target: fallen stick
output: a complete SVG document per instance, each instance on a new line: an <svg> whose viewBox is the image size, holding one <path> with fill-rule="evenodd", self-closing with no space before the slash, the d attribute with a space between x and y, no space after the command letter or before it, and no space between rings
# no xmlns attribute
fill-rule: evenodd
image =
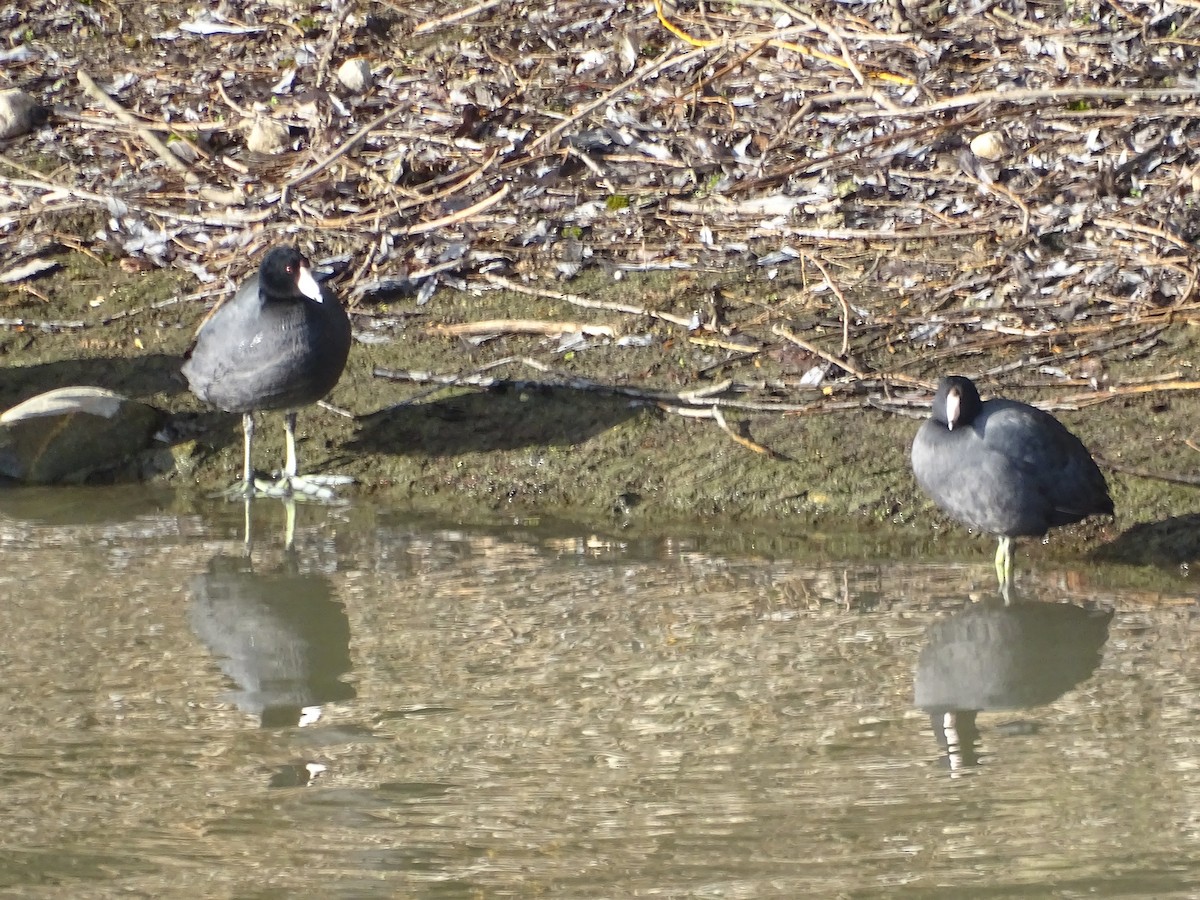
<svg viewBox="0 0 1200 900"><path fill-rule="evenodd" d="M847 358L849 353L850 339L850 321L852 314L850 306L845 296L821 261L813 254L801 252L801 258L808 260L821 272L830 288L842 306L842 337L841 358Z"/></svg>
<svg viewBox="0 0 1200 900"><path fill-rule="evenodd" d="M215 213L188 214L164 208L148 206L139 201L110 194L102 194L70 186L38 179L4 179L8 184L19 187L26 187L67 196L101 205L110 212L121 205L148 215L172 221L206 225L219 225L225 227L239 227L263 222L274 214L274 209L266 209L251 213L219 215Z"/></svg>
<svg viewBox="0 0 1200 900"><path fill-rule="evenodd" d="M687 392L672 392L603 383L566 373L557 372L544 364L526 357L508 357L486 368L494 368L499 365L517 362L554 377L558 380L517 379L484 375L481 370L463 375L445 375L425 371L388 369L376 367L372 374L376 377L419 384L436 384L444 386L469 386L489 388L505 385L516 388L567 389L620 396L655 406L665 403L680 407L713 406L751 411L784 413L811 411L812 404L792 404L775 401L744 401L711 396L727 390L734 386L731 380Z"/></svg>
<svg viewBox="0 0 1200 900"><path fill-rule="evenodd" d="M735 432L727 423L719 408L715 406L710 409L711 417L721 429L738 444L754 452L766 455L773 459L785 459L783 455L742 435Z"/></svg>
<svg viewBox="0 0 1200 900"><path fill-rule="evenodd" d="M527 154L532 156L537 149L595 110L607 104L633 86L647 79L671 65L679 65L706 54L708 50L704 48L695 49L676 56L674 49L670 48L662 53L654 60L636 72L624 81L563 119L556 125L533 140L527 148Z"/></svg>
<svg viewBox="0 0 1200 900"><path fill-rule="evenodd" d="M1056 404L1035 404L1044 409L1051 410L1065 409L1070 410L1081 409L1127 396L1164 391L1200 391L1200 381L1180 381L1166 383L1156 382L1142 383L1134 385L1111 387L1100 391L1060 398Z"/></svg>
<svg viewBox="0 0 1200 900"><path fill-rule="evenodd" d="M402 107L396 106L372 120L357 131L336 148L333 152L287 181L282 188L280 203L284 203L289 190L297 186L322 171L338 159L347 153L373 131L389 121L401 112Z"/></svg>
<svg viewBox="0 0 1200 900"><path fill-rule="evenodd" d="M1200 96L1200 88L1182 85L1174 88L1162 89L1093 88L1077 87L1013 90L1000 89L964 94L923 105L897 109L865 110L856 113L863 118L923 118L933 113L966 107L997 103L1008 105L1030 103L1057 103L1074 100L1095 100L1119 102L1168 100L1180 98L1195 99ZM1173 115L1187 115L1195 113L1182 109L1173 110Z"/></svg>
<svg viewBox="0 0 1200 900"><path fill-rule="evenodd" d="M621 312L659 319L690 328L692 324L690 320L667 313L627 304L593 300L577 295L530 287L497 275L484 273L481 277L495 286L518 293L560 301L584 308Z"/></svg>
<svg viewBox="0 0 1200 900"><path fill-rule="evenodd" d="M409 236L420 234L430 231L436 230L469 218L482 212L497 204L509 193L511 186L506 183L496 192L471 206L444 217L415 225L399 233Z"/></svg>
<svg viewBox="0 0 1200 900"><path fill-rule="evenodd" d="M1179 484L1194 486L1200 486L1200 476L1192 476L1170 473L1162 473L1112 462L1100 457L1096 457L1096 462L1111 471L1143 478Z"/></svg>
<svg viewBox="0 0 1200 900"><path fill-rule="evenodd" d="M447 26L457 24L478 14L508 1L509 0L486 0L468 8L451 13L436 19L428 20L418 25L413 31L413 35L420 35Z"/></svg>
<svg viewBox="0 0 1200 900"><path fill-rule="evenodd" d="M836 356L799 337L788 329L780 325L773 325L771 330L773 334L783 338L815 356L844 370L857 378L869 377L867 373L859 369L850 361Z"/></svg>
<svg viewBox="0 0 1200 900"><path fill-rule="evenodd" d="M551 335L568 334L580 334L592 336L614 337L617 333L614 327L606 325L593 325L581 323L522 319L496 319L454 324L438 324L427 326L426 332L456 336L489 334L499 332Z"/></svg>
<svg viewBox="0 0 1200 900"><path fill-rule="evenodd" d="M849 361L841 359L792 333L789 329L779 325L772 325L772 333L784 338L797 346L842 369L859 381L877 380L885 384L893 382L926 388L933 387L928 381L896 373L869 373L862 370Z"/></svg>
<svg viewBox="0 0 1200 900"><path fill-rule="evenodd" d="M32 320L17 318L0 318L0 327L6 327L25 328L45 330L68 330L83 329L89 327L89 323L81 320Z"/></svg>

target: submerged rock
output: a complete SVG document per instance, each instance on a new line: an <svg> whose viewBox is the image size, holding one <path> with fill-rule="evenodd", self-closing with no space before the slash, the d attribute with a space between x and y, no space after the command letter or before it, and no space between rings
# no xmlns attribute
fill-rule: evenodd
<svg viewBox="0 0 1200 900"><path fill-rule="evenodd" d="M148 448L164 417L162 411L99 387L73 386L58 389L30 398L0 415L0 475L24 481L44 484L83 481L90 475L119 467Z"/></svg>

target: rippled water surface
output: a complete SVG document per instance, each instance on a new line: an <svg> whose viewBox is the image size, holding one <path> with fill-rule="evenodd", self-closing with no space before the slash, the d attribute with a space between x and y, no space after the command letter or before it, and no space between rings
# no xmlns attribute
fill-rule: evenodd
<svg viewBox="0 0 1200 900"><path fill-rule="evenodd" d="M987 563L932 566L886 559L841 562L818 537L766 555L744 534L735 555L700 537L629 541L567 528L448 529L368 507L298 509L293 550L284 549L285 507L273 501L252 504L249 549L240 505L194 507L129 490L0 493L0 710L0 891L16 896L844 897L1195 896L1200 887L1200 623L1188 580L1156 593L1117 588L1119 571L1025 567L1016 604L990 602Z"/></svg>

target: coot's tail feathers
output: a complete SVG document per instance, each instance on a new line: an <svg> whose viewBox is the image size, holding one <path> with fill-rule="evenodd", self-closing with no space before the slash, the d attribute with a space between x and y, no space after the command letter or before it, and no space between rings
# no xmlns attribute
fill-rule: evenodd
<svg viewBox="0 0 1200 900"><path fill-rule="evenodd" d="M1071 501L1056 503L1051 511L1049 525L1055 527L1075 523L1092 516L1106 515L1111 516L1115 513L1114 505L1102 476L1097 472L1097 478L1074 496Z"/></svg>

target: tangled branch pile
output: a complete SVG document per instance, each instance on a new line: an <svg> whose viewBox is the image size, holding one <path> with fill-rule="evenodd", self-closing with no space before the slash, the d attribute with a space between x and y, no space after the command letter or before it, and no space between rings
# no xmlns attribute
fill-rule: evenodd
<svg viewBox="0 0 1200 900"><path fill-rule="evenodd" d="M245 0L203 12L184 5L32 0L0 10L5 36L0 88L20 87L54 110L48 124L4 147L0 181L0 271L9 270L53 242L108 251L132 265L183 266L204 281L288 233L351 261L352 295L362 302L416 288L426 298L439 283L472 283L488 272L514 279L568 278L583 269L803 269L811 289L837 292L848 318L860 323L885 310L933 354L960 352L975 336L1101 333L1116 323L1149 323L1191 307L1196 283L1192 244L1200 225L1195 196L1200 85L1200 3L1089 0L1068 4L955 0L950 3L752 0L663 4L622 0L490 0L447 14L444 4L327 0L303 4Z"/></svg>

